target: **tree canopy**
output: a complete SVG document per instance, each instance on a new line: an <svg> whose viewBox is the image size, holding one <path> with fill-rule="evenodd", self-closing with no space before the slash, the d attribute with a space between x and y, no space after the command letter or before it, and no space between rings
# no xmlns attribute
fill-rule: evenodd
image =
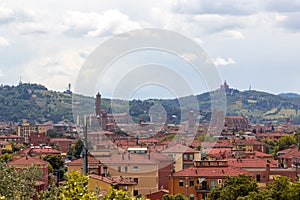
<svg viewBox="0 0 300 200"><path fill-rule="evenodd" d="M236 177L228 177L223 185L214 189L210 194L210 199L213 200L230 200L228 199L235 200L287 200L285 199L294 200L299 200L300 194L300 181L292 182L289 178L284 176L280 176L274 177L273 182L268 184L266 189L258 190L257 183L250 177L243 175Z"/></svg>
<svg viewBox="0 0 300 200"><path fill-rule="evenodd" d="M14 200L17 198L30 199L35 193L35 182L40 179L42 173L35 164L27 168L21 169L16 170L15 167L6 165L0 164L0 196L4 197L8 200Z"/></svg>
<svg viewBox="0 0 300 200"><path fill-rule="evenodd" d="M54 200L97 200L96 195L92 192L88 192L88 177L84 175L82 175L77 171L72 171L68 176L66 181L60 186L53 185L49 191L45 191L40 194L39 196L39 200L49 200L47 199Z"/></svg>
<svg viewBox="0 0 300 200"><path fill-rule="evenodd" d="M210 196L211 200L233 200L238 198L239 197L244 197L248 195L252 192L258 192L258 186L256 181L254 181L252 177L242 174L238 175L240 176L234 177L228 176L225 181L225 183L221 186L217 187L212 191Z"/></svg>

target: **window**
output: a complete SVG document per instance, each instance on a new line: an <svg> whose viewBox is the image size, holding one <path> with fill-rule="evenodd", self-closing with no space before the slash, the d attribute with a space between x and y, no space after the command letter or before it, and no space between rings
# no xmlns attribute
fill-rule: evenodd
<svg viewBox="0 0 300 200"><path fill-rule="evenodd" d="M194 186L194 180L190 180L190 186Z"/></svg>
<svg viewBox="0 0 300 200"><path fill-rule="evenodd" d="M126 185L123 186L123 191L127 191L128 190L128 186Z"/></svg>
<svg viewBox="0 0 300 200"><path fill-rule="evenodd" d="M124 171L127 172L128 172L128 166L125 166Z"/></svg>
<svg viewBox="0 0 300 200"><path fill-rule="evenodd" d="M138 190L134 190L133 193L134 196L137 196L138 194Z"/></svg>
<svg viewBox="0 0 300 200"><path fill-rule="evenodd" d="M188 155L187 154L183 154L183 160L188 160Z"/></svg>
<svg viewBox="0 0 300 200"><path fill-rule="evenodd" d="M183 185L184 181L183 180L179 180L179 186L181 186L181 188L184 184Z"/></svg>
<svg viewBox="0 0 300 200"><path fill-rule="evenodd" d="M190 194L190 200L194 200L194 194Z"/></svg>
<svg viewBox="0 0 300 200"><path fill-rule="evenodd" d="M138 178L135 178L132 180L138 184Z"/></svg>
<svg viewBox="0 0 300 200"><path fill-rule="evenodd" d="M211 190L212 189L216 188L215 187L215 180L211 180L210 183Z"/></svg>
<svg viewBox="0 0 300 200"><path fill-rule="evenodd" d="M138 171L138 166L133 166L133 172L138 172L139 170Z"/></svg>
<svg viewBox="0 0 300 200"><path fill-rule="evenodd" d="M256 181L259 182L260 182L261 179L260 174L257 174L256 177Z"/></svg>
<svg viewBox="0 0 300 200"><path fill-rule="evenodd" d="M118 166L118 172L121 172L121 166Z"/></svg>
<svg viewBox="0 0 300 200"><path fill-rule="evenodd" d="M189 164L183 164L183 169L185 169L189 167Z"/></svg>
<svg viewBox="0 0 300 200"><path fill-rule="evenodd" d="M219 185L222 184L222 179L218 179L218 183Z"/></svg>
<svg viewBox="0 0 300 200"><path fill-rule="evenodd" d="M107 166L103 167L103 171L106 175L107 173L107 167L105 167Z"/></svg>
<svg viewBox="0 0 300 200"><path fill-rule="evenodd" d="M189 154L189 160L192 160L190 161L194 160L194 154Z"/></svg>

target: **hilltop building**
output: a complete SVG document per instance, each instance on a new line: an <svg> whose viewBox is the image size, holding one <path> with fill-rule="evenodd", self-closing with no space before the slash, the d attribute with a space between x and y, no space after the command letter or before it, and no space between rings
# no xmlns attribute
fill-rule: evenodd
<svg viewBox="0 0 300 200"><path fill-rule="evenodd" d="M248 118L242 115L240 116L226 116L225 119L224 126L225 130L237 130L235 131L242 130L247 130L249 127L249 123Z"/></svg>

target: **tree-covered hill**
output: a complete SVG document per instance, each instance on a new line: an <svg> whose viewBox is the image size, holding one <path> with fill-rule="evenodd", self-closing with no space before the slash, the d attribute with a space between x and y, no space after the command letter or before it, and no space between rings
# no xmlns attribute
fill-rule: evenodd
<svg viewBox="0 0 300 200"><path fill-rule="evenodd" d="M57 122L63 120L73 120L73 110L94 114L95 102L94 97L88 97L81 95L73 95L69 93L65 93L47 90L43 85L24 83L17 86L2 86L0 89L0 121L9 121L20 122L24 119L34 122L42 123L48 121ZM300 122L299 112L300 104L300 97L293 95L293 97L282 95L277 95L256 91L245 91L231 90L226 93L226 101L227 105L226 110L227 115L244 115L248 117L251 122L276 122L283 122L288 118L298 123ZM182 113L187 113L198 105L200 113L196 111L196 115L199 115L202 121L209 121L210 117L211 103L210 93L204 93L199 95L167 100L163 99L133 100L129 102L122 100L118 100L102 99L102 109L112 112L126 112L129 105L129 111L134 120L138 121L140 117L145 121L149 120L149 109L155 112L163 107L167 114L167 119L172 122L179 122L182 117L185 121L188 115L182 116ZM180 102L185 102L184 105L180 105ZM192 99L196 99L196 106L194 100ZM158 105L162 107L154 107Z"/></svg>

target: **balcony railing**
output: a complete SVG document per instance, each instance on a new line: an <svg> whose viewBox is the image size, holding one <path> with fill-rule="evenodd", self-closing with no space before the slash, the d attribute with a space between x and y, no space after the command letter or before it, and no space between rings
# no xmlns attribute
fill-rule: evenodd
<svg viewBox="0 0 300 200"><path fill-rule="evenodd" d="M210 190L211 189L207 186L196 186L195 189L196 187L196 192L209 192Z"/></svg>

